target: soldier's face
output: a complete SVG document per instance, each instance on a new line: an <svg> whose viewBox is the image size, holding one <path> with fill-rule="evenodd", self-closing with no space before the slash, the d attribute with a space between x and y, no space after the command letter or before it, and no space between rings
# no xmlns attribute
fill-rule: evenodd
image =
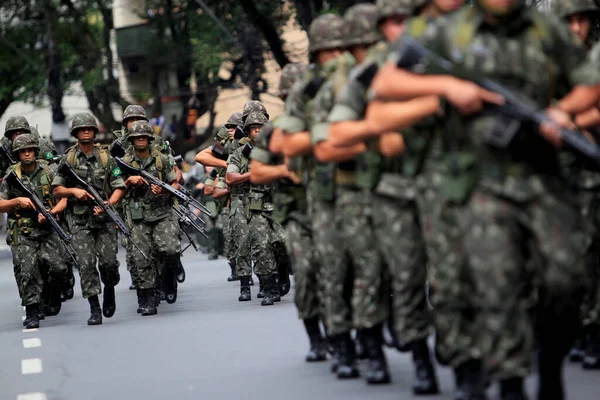
<svg viewBox="0 0 600 400"><path fill-rule="evenodd" d="M249 126L249 133L250 137L252 140L256 139L260 131L261 127L260 125Z"/></svg>
<svg viewBox="0 0 600 400"><path fill-rule="evenodd" d="M231 140L233 140L234 139L235 129L236 131L235 126L227 126L228 135Z"/></svg>
<svg viewBox="0 0 600 400"><path fill-rule="evenodd" d="M10 133L10 137L13 142L17 136L27 133L24 131L14 131Z"/></svg>
<svg viewBox="0 0 600 400"><path fill-rule="evenodd" d="M459 8L464 5L465 1L463 0L434 0L434 4L436 8L440 11L441 14L444 14L449 13Z"/></svg>
<svg viewBox="0 0 600 400"><path fill-rule="evenodd" d="M145 149L149 147L149 138L144 136L140 137L134 137L133 140L134 147L137 149Z"/></svg>
<svg viewBox="0 0 600 400"><path fill-rule="evenodd" d="M586 42L589 36L591 26L591 22L588 16L584 13L577 13L567 17L567 20L570 30L576 35L584 42Z"/></svg>
<svg viewBox="0 0 600 400"><path fill-rule="evenodd" d="M144 120L143 118L137 117L130 117L132 118L128 118L126 122L127 129L130 130L132 125L135 121Z"/></svg>
<svg viewBox="0 0 600 400"><path fill-rule="evenodd" d="M20 160L22 164L28 165L32 164L35 160L35 149L33 148L24 148L26 149L21 149L19 152L19 160Z"/></svg>
<svg viewBox="0 0 600 400"><path fill-rule="evenodd" d="M382 34L385 38L387 42L392 42L401 36L405 26L406 16L391 16L383 19L379 25L379 28Z"/></svg>
<svg viewBox="0 0 600 400"><path fill-rule="evenodd" d="M93 141L95 133L94 129L90 127L83 127L78 129L77 134L77 140L83 143L88 143L92 141Z"/></svg>
<svg viewBox="0 0 600 400"><path fill-rule="evenodd" d="M323 65L332 60L338 57L344 53L344 49L338 48L334 49L330 49L322 50L317 53L317 58L320 65Z"/></svg>
<svg viewBox="0 0 600 400"><path fill-rule="evenodd" d="M511 12L515 7L517 3L517 0L479 0L487 9L491 10L494 14L499 15L505 15Z"/></svg>

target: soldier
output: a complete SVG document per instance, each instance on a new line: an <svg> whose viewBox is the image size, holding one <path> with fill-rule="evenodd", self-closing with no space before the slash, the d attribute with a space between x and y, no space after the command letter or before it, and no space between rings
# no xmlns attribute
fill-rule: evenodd
<svg viewBox="0 0 600 400"><path fill-rule="evenodd" d="M378 14L366 8L359 13L354 14L354 19L365 21L360 25L349 22L346 27L357 32L347 34L356 38L358 48L352 50L360 64L352 72L349 80L343 88L329 116L329 140L336 145L345 146L364 142L370 150L356 158L356 170L361 171L356 186L372 192L356 193L354 203L367 205L359 209L366 220L358 223L361 227L368 226L372 231L359 236L365 246L379 249L389 269L393 296L392 327L397 335L396 346L401 350L410 349L413 355L416 381L413 386L413 392L418 395L439 393L438 386L427 343L427 338L431 331L425 291L426 268L424 243L418 222L414 191L409 178L402 176L401 158L382 158L391 143L403 140L395 133L387 133L378 140L368 138L369 131L365 129L364 114L366 103L366 88L359 77L371 68L382 65L388 52L387 42L381 42L368 48L365 55L360 45L369 44L377 25L388 42L394 41L401 34L406 18L422 8L425 1L386 0L377 2ZM365 334L368 343L375 337L380 341L380 328L368 330ZM351 242L351 248L360 249L360 244ZM372 344L367 349L377 349ZM356 219L349 216L342 220ZM358 254L369 254L366 250ZM355 236L348 235L350 240Z"/></svg>
<svg viewBox="0 0 600 400"><path fill-rule="evenodd" d="M422 29L411 32L429 49L459 65L467 73L494 79L547 111L554 123L542 124L537 135L538 126L522 123L509 148L497 148L483 140L484 132L495 129L501 135L505 129L495 124L497 117L480 113L485 102L502 104L503 98L472 83L449 76L419 76L405 70L394 69L399 57L395 54L374 80L372 88L377 98L407 98L432 94L444 97L452 107L445 108L445 123L454 126L444 149L444 179L442 183L443 209L433 220L435 229L445 229L437 221L451 225L440 246L457 246L451 256L461 258L447 276L432 276L430 283L435 307L438 341L445 345L452 340L462 342L468 352L446 355L446 361L454 367L459 388L457 398L484 399L486 377L500 381L501 399L526 399L522 382L529 372L534 333L537 337L540 374L539 399L563 399L562 362L577 332L579 307L586 284L583 256L587 248L586 227L575 204L573 192L562 178L556 148L560 146L560 138L556 125L570 126L570 115L585 111L598 101L598 90L593 86L600 81L598 71L585 61L585 50L570 34L565 25L518 0L477 0L477 7L467 7ZM538 284L535 322L531 318L531 287ZM554 87L561 87L561 100L550 106ZM555 66L556 74L538 74L549 65ZM436 297L441 293L447 296L443 305Z"/></svg>
<svg viewBox="0 0 600 400"><path fill-rule="evenodd" d="M205 200L205 206L210 210L211 214L207 219L206 228L207 235L209 236L208 245L209 260L217 260L220 253L219 245L222 234L222 223L219 219L219 207L216 200L213 197L215 182L218 180L217 171L214 167L206 167L206 176L203 183L204 185L203 191ZM234 274L235 270L232 270L232 274Z"/></svg>
<svg viewBox="0 0 600 400"><path fill-rule="evenodd" d="M348 283L351 276L350 264L344 249L337 225L338 220L335 214L335 164L323 164L311 160L311 179L308 196L312 209L311 215L312 219L313 241L321 266L325 324L327 333L335 350L337 359L334 363L332 369L340 380L359 377L354 346L350 333L352 326L352 309L350 295L352 289ZM342 29L345 20L332 14L326 14L315 19L309 29L309 50L317 65L309 71L309 77L293 90L286 103L286 111L277 123L285 134L283 148L284 155L290 157L313 154L313 145L317 145L323 140L314 136L314 113L324 114L330 110L321 109L315 100L322 86L335 75L337 68L349 69L354 61L349 54L343 55L344 43ZM349 150L358 153L364 150L364 146L355 146ZM344 159L352 158L346 155L347 151L344 148Z"/></svg>
<svg viewBox="0 0 600 400"><path fill-rule="evenodd" d="M253 100L246 103L243 108L242 117L242 122L246 123L245 122L246 118L252 113L255 112L259 112L263 114L266 118L268 120L270 119L270 115L267 112L266 108L263 103L257 100Z"/></svg>
<svg viewBox="0 0 600 400"><path fill-rule="evenodd" d="M136 271L137 280L136 288L142 316L157 314L156 297L157 276L160 269L166 273L164 278L167 298L176 297L176 285L175 268L180 256L179 252L181 247L179 227L172 210L173 202L170 195L158 186L149 184L142 176L128 176L125 182L128 188L125 207L125 213L132 230L132 240L139 244L141 250L133 249L133 267ZM152 175L178 189L177 177L169 158L155 149L151 149L150 143L155 137L151 125L145 121L136 121L130 127L128 139L133 144L133 151L129 151L123 158L124 162L136 168L144 170ZM152 254L151 259L146 259L143 254Z"/></svg>
<svg viewBox="0 0 600 400"><path fill-rule="evenodd" d="M251 299L249 280L252 274L252 261L254 261L255 271L262 283L263 295L261 306L272 305L280 300L280 289L277 282L275 257L272 246L273 228L270 216L273 209L272 200L272 188L268 185L250 185L249 158L252 144L267 119L262 112L252 112L247 116L244 127L249 136L240 140L240 147L229 155L226 182L232 189L232 199L230 219L234 221L232 232L238 243L236 272L240 279L240 294L239 301L247 301Z"/></svg>
<svg viewBox="0 0 600 400"><path fill-rule="evenodd" d="M73 238L73 247L76 249L83 297L88 299L91 312L87 325L98 325L102 323L102 313L107 318L113 317L116 308L114 287L119 283L120 278L118 269L119 265L117 258L117 233L113 221L102 213L102 209L91 204L92 195L59 171L52 182L56 198L69 198L69 204L67 215L68 221ZM93 142L98 130L97 122L91 114L79 113L74 116L70 130L71 135L77 139L78 143L68 149L60 165L66 163L82 178L88 181L101 196L107 199L106 204L111 207L119 202L125 191L125 184L121 176L122 174L115 161L107 150ZM98 295L102 292L100 281L104 284L103 306L101 311Z"/></svg>
<svg viewBox="0 0 600 400"><path fill-rule="evenodd" d="M552 12L556 14L559 18L564 19L568 24L571 31L581 39L589 50L597 37L598 10L598 6L594 0L566 0L552 3Z"/></svg>
<svg viewBox="0 0 600 400"><path fill-rule="evenodd" d="M26 307L26 319L22 322L26 329L39 328L39 313L43 318L42 299L42 287L46 278L50 285L52 314L56 315L61 308L60 290L69 285L66 266L59 238L42 215L38 214L32 201L18 188L4 180L0 186L0 212L8 212L8 241L13 255L14 271L22 301L22 305ZM19 161L8 169L13 171L26 187L37 195L52 214L56 216L66 209L67 202L65 198L58 201L52 196L50 184L55 174L45 161L36 161L40 147L37 140L32 134L23 134L14 139L12 152Z"/></svg>

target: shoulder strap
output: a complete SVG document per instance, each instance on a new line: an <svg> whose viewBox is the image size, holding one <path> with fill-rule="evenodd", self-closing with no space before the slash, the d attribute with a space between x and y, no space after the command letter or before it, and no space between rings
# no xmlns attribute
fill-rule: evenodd
<svg viewBox="0 0 600 400"><path fill-rule="evenodd" d="M102 146L99 144L95 144L96 149L97 148L103 168L106 168L108 164L108 153L106 149Z"/></svg>
<svg viewBox="0 0 600 400"><path fill-rule="evenodd" d="M22 173L21 164L20 162L16 164L14 168L14 171L18 178L21 179L22 177Z"/></svg>
<svg viewBox="0 0 600 400"><path fill-rule="evenodd" d="M66 152L67 158L66 156L66 161L71 167L75 167L75 152L76 154L75 147L76 145L69 147Z"/></svg>
<svg viewBox="0 0 600 400"><path fill-rule="evenodd" d="M454 37L454 44L460 51L465 51L472 41L475 33L475 26L474 21L477 10L473 7L466 7L462 10L458 12L462 13L457 17L459 18L456 31Z"/></svg>

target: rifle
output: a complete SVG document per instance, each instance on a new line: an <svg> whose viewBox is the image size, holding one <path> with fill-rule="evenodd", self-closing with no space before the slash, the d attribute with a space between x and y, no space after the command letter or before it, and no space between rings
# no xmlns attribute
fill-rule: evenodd
<svg viewBox="0 0 600 400"><path fill-rule="evenodd" d="M6 146L0 146L0 157L5 158L3 159L8 160L11 165L13 165L17 163L12 154Z"/></svg>
<svg viewBox="0 0 600 400"><path fill-rule="evenodd" d="M59 173L71 178L83 187L93 198L95 205L99 207L111 218L118 228L128 239L147 261L150 258L144 253L136 242L132 240L130 229L126 226L124 222L113 209L112 206L105 205L104 201L97 191L87 182L77 175L77 174L67 162L64 162L60 168Z"/></svg>
<svg viewBox="0 0 600 400"><path fill-rule="evenodd" d="M40 198L23 184L14 171L12 171L6 176L6 181L11 185L15 187L26 194L24 195L29 198L33 203L37 212L43 215L60 238L63 245L70 258L76 263L77 263L75 251L70 244L71 240L71 236L65 232L55 218L45 207Z"/></svg>
<svg viewBox="0 0 600 400"><path fill-rule="evenodd" d="M184 207L189 205L208 215L211 215L208 209L190 196L191 193L182 187L179 191L170 185L158 179L147 172L141 169L136 168L124 162L120 157L115 158L118 165L125 174L131 176L140 176L150 183L158 186L176 197ZM184 189L186 193L183 192Z"/></svg>
<svg viewBox="0 0 600 400"><path fill-rule="evenodd" d="M193 246L196 251L199 251L196 244L187 231L188 227L192 227L206 238L208 239L208 235L205 233L204 228L199 226L194 220L195 216L192 214L191 216L185 211L179 207L173 206L173 210L178 219L181 231L185 234L189 241L191 246ZM188 246L180 252L182 253L190 246ZM204 223L201 219L200 222Z"/></svg>
<svg viewBox="0 0 600 400"><path fill-rule="evenodd" d="M492 80L484 78L477 79L470 76L457 65L450 61L434 53L425 47L415 38L409 37L400 43L398 48L400 56L397 63L398 68L409 69L416 67L426 68L428 73L437 73L453 75L461 79L469 80L490 91L498 93L504 97L505 103L501 106L489 105L490 109L501 113L497 121L504 124L498 129L492 129L483 136L489 144L501 148L507 147L519 130L522 122L530 122L538 125L545 122L553 122L551 118L542 110L522 99L511 90ZM575 131L560 127L560 134L563 141L566 145L578 153L600 164L600 147Z"/></svg>

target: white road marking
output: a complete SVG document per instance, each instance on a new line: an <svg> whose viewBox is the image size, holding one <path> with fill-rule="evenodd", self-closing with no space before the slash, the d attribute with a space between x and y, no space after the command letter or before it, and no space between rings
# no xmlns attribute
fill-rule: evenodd
<svg viewBox="0 0 600 400"><path fill-rule="evenodd" d="M23 347L26 348L32 348L41 347L41 340L38 338L32 338L28 339L23 339Z"/></svg>
<svg viewBox="0 0 600 400"><path fill-rule="evenodd" d="M17 396L17 400L47 400L47 397L45 393L36 392L38 393L33 393L21 394Z"/></svg>
<svg viewBox="0 0 600 400"><path fill-rule="evenodd" d="M37 332L38 330L38 328L35 328L31 329L23 329L22 332Z"/></svg>
<svg viewBox="0 0 600 400"><path fill-rule="evenodd" d="M38 358L35 358L31 359L25 359L21 360L21 364L22 374L25 375L41 373L42 371L42 360Z"/></svg>

